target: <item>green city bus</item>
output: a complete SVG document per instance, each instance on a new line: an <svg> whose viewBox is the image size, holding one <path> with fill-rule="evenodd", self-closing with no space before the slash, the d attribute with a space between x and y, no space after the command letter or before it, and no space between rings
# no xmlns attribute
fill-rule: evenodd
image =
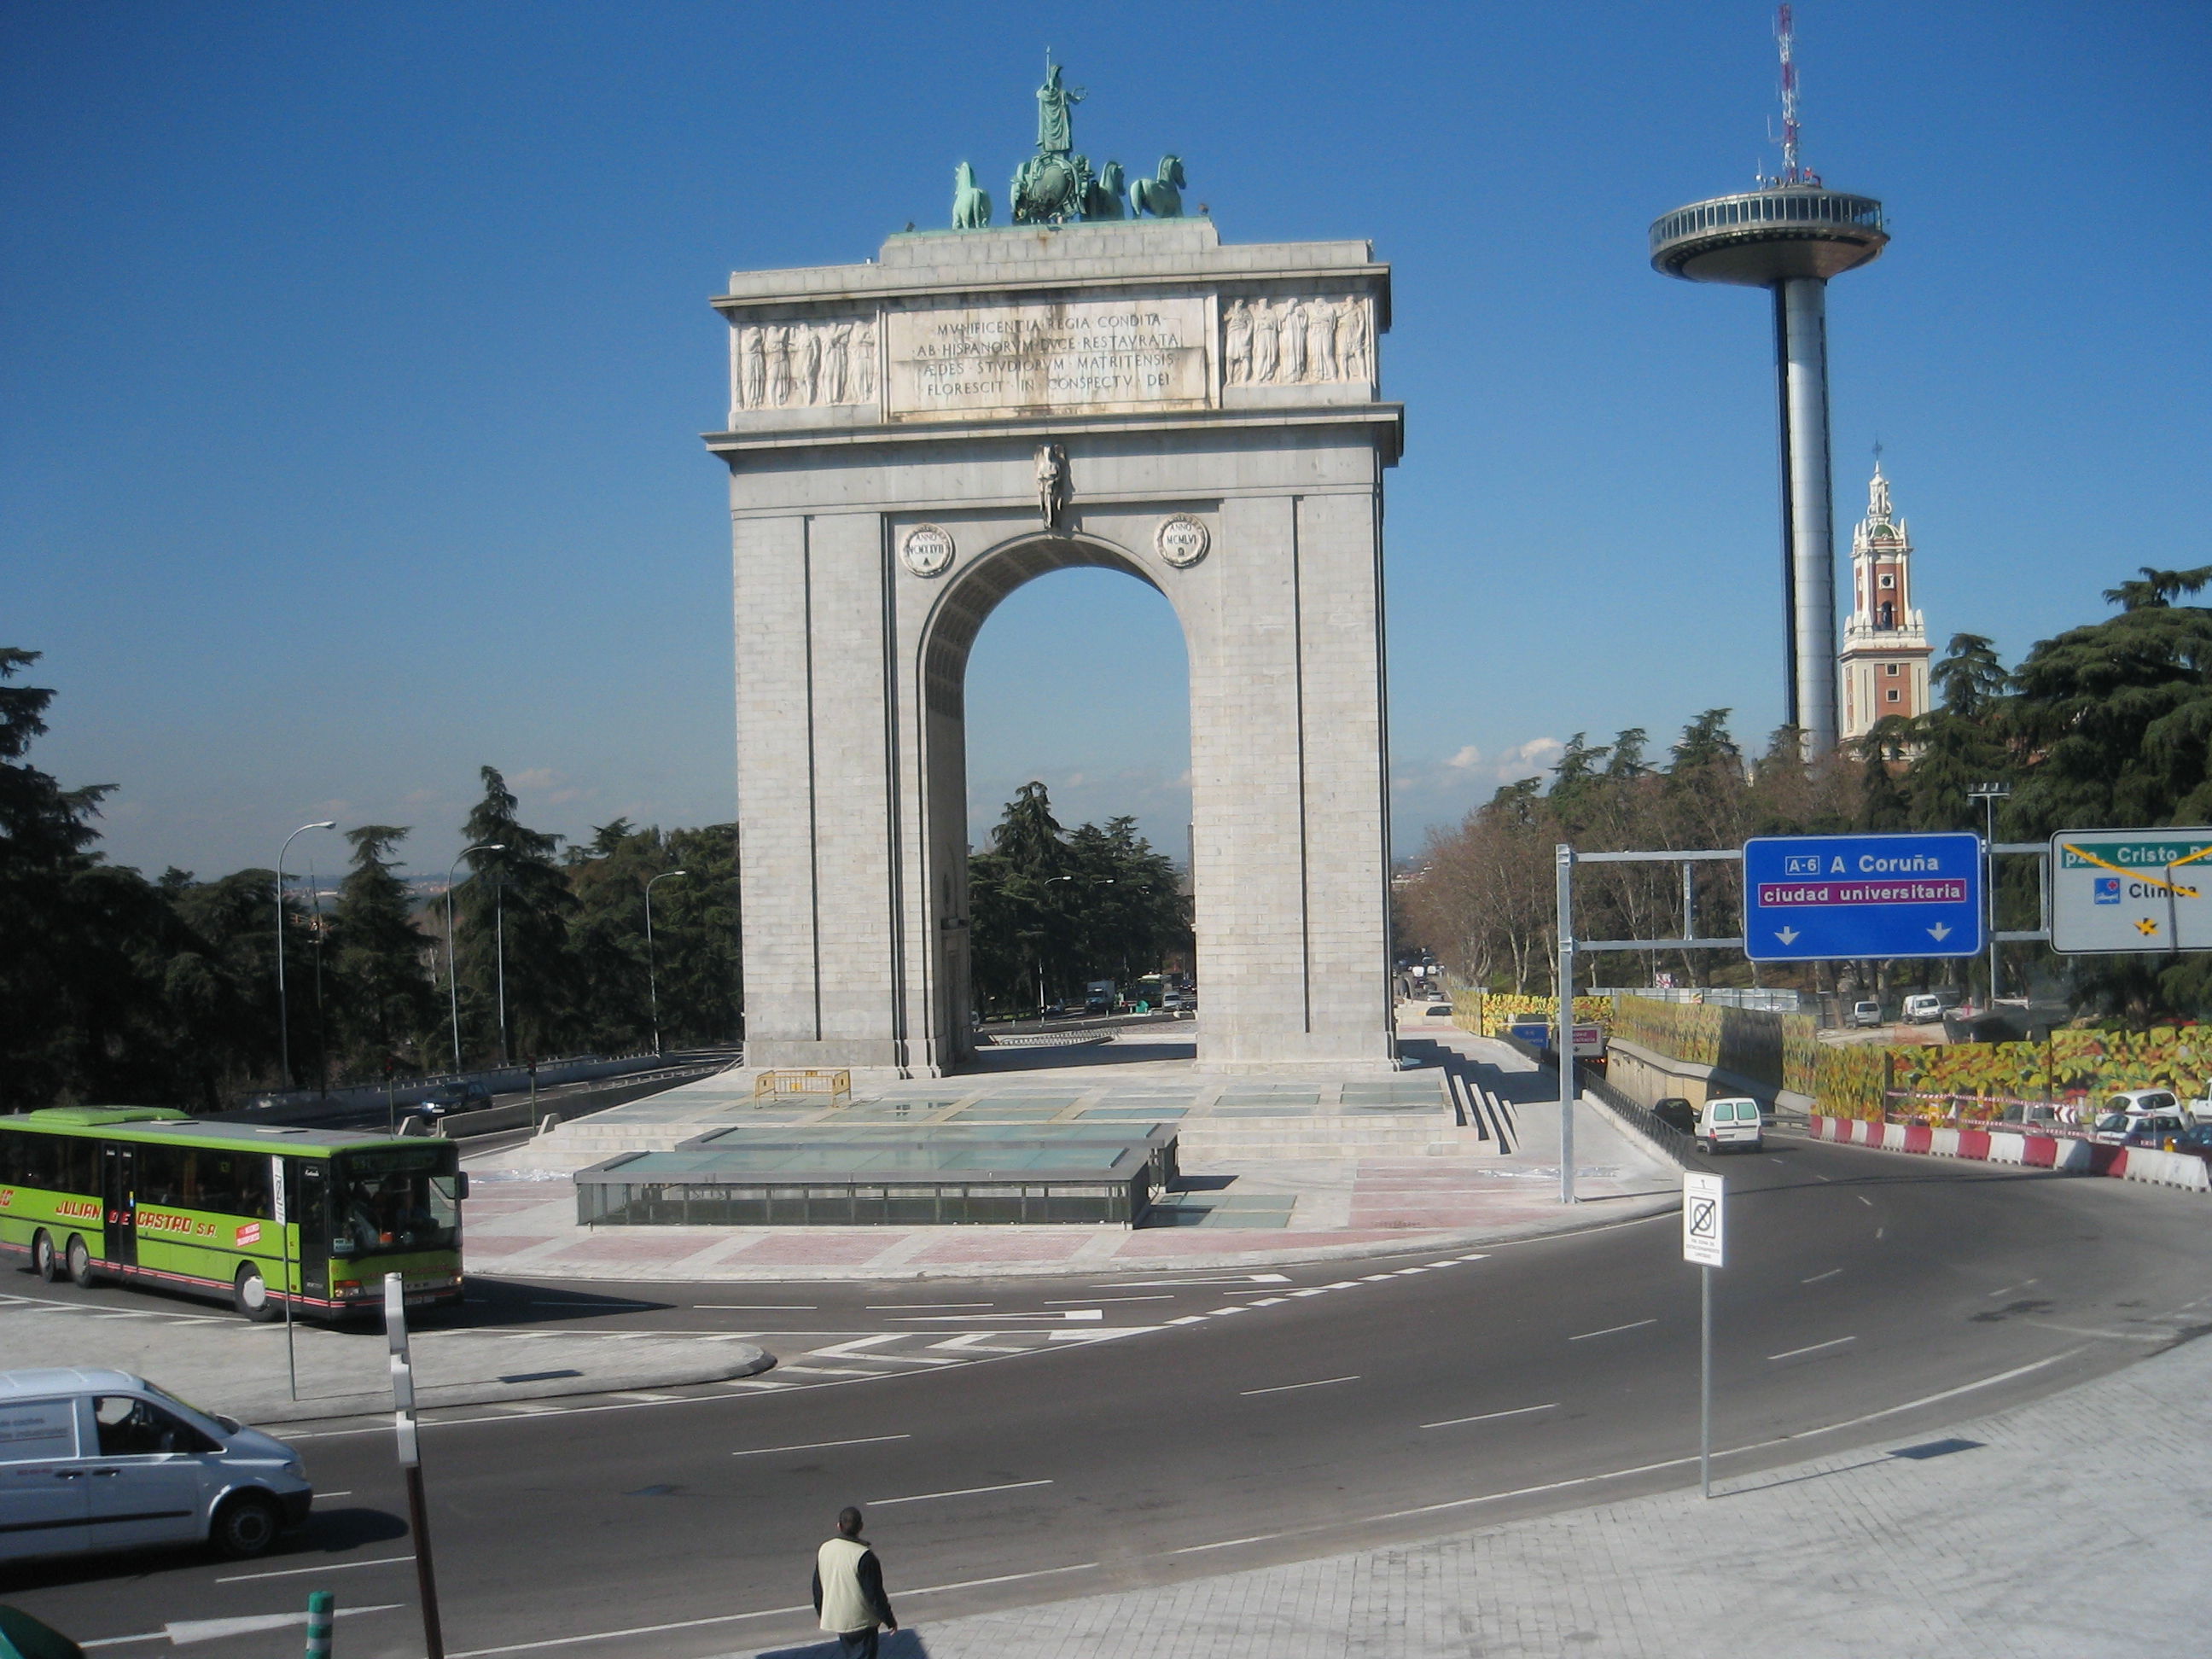
<svg viewBox="0 0 2212 1659"><path fill-rule="evenodd" d="M26 1258L48 1283L66 1274L81 1287L110 1278L228 1299L249 1321L279 1318L287 1302L299 1313L333 1318L380 1305L384 1274L401 1273L410 1304L458 1303L462 1296L460 1200L467 1190L453 1143L297 1127L204 1121L171 1108L50 1108L0 1119L0 1254Z"/></svg>

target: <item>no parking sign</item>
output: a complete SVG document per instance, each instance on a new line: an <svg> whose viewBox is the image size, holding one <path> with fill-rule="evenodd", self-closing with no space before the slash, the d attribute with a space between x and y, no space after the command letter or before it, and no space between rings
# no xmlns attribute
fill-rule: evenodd
<svg viewBox="0 0 2212 1659"><path fill-rule="evenodd" d="M1706 1267L1724 1266L1724 1178L1713 1173L1684 1172L1683 1233L1683 1257L1687 1261Z"/></svg>

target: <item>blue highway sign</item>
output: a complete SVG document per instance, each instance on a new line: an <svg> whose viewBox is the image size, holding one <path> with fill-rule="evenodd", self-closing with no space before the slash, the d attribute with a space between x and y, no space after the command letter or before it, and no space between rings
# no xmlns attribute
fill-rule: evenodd
<svg viewBox="0 0 2212 1659"><path fill-rule="evenodd" d="M1746 955L1756 961L1972 957L1984 947L1980 837L1965 833L1755 838L1743 847Z"/></svg>

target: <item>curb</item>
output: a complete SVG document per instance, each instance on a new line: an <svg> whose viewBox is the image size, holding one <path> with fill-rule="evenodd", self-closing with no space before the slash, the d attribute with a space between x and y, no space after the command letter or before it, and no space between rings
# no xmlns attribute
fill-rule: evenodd
<svg viewBox="0 0 2212 1659"><path fill-rule="evenodd" d="M2212 1192L2212 1165L2191 1155L2105 1145L2071 1138L1998 1130L1950 1129L1815 1115L1808 1117L1808 1133L1814 1139L1882 1150L2049 1170L2057 1172L2112 1177L2199 1192Z"/></svg>
<svg viewBox="0 0 2212 1659"><path fill-rule="evenodd" d="M692 1374L669 1376L663 1370L647 1376L611 1380L586 1374L559 1377L549 1376L521 1383L489 1382L417 1387L416 1403L422 1408L568 1397L583 1395L638 1391L734 1380L767 1370L777 1362L768 1352L750 1344L722 1345L721 1357L716 1363L688 1368ZM253 1425L388 1415L392 1405L386 1391L367 1391L301 1401L279 1400L263 1406L249 1402L229 1413Z"/></svg>

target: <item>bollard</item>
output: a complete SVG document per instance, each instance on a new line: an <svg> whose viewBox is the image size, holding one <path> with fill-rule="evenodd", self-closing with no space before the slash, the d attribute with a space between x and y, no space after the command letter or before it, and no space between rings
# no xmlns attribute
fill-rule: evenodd
<svg viewBox="0 0 2212 1659"><path fill-rule="evenodd" d="M320 1589L309 1594L305 1659L331 1659L335 1614L333 1593Z"/></svg>

